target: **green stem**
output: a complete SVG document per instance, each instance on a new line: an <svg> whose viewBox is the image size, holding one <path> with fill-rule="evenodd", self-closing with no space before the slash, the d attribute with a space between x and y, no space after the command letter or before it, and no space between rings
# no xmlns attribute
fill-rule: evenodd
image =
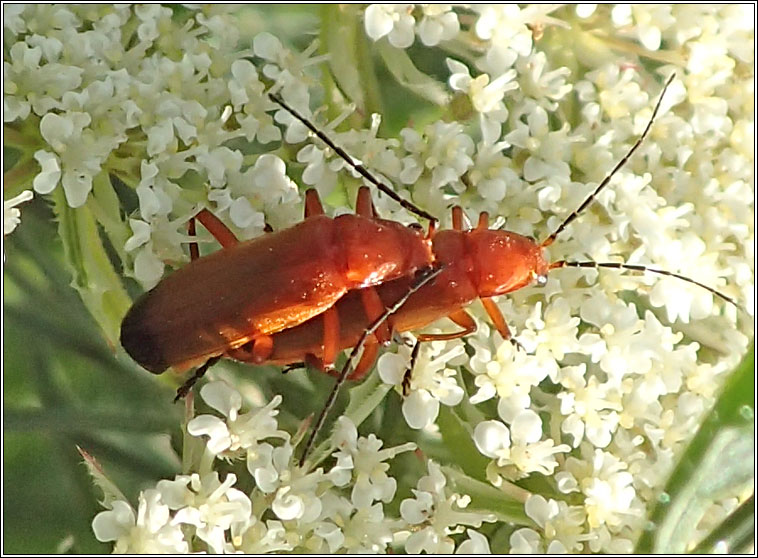
<svg viewBox="0 0 758 558"><path fill-rule="evenodd" d="M19 194L23 189L32 189L33 185L33 178L39 170L39 165L33 157L29 157L21 160L10 170L4 173L4 192L6 192L8 197L12 197Z"/></svg>

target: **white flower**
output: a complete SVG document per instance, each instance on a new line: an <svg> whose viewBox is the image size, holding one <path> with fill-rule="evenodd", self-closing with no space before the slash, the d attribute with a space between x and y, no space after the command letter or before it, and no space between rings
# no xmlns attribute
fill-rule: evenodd
<svg viewBox="0 0 758 558"><path fill-rule="evenodd" d="M341 548L350 553L375 553L386 552L388 545L393 542L393 531L397 528L398 520L385 517L382 504L378 502L370 506L356 508L348 499L336 495L332 492L327 492L322 499L324 503L323 521L315 528L314 532L325 539L331 552L335 552Z"/></svg>
<svg viewBox="0 0 758 558"><path fill-rule="evenodd" d="M242 535L241 540L235 541L235 551L240 551L246 554L278 553L293 550L294 546L293 541L288 539L286 530L280 521L273 520L263 521L257 520L252 522Z"/></svg>
<svg viewBox="0 0 758 558"><path fill-rule="evenodd" d="M583 548L582 541L588 539L584 531L585 516L584 509L580 506L570 506L564 501L549 500L538 494L530 495L525 504L525 512L541 528L543 536L548 543L548 553L572 553L581 552Z"/></svg>
<svg viewBox="0 0 758 558"><path fill-rule="evenodd" d="M407 161L410 156L414 161L413 167L422 164L424 169L431 171L431 187L437 189L449 185L460 191L463 187L459 180L460 176L470 168L473 163L471 156L474 150L474 144L471 138L463 132L461 125L456 123L447 123L439 121L426 127L423 135L407 127L401 131L404 147L409 154L404 160L404 164L408 167ZM413 173L408 179L412 178L417 173Z"/></svg>
<svg viewBox="0 0 758 558"><path fill-rule="evenodd" d="M433 354L439 350L429 344L423 345L410 376L409 393L404 399L402 409L406 421L411 428L422 429L433 423L438 415L440 403L449 406L455 406L462 400L463 390L457 383L455 370L444 366L451 360L463 354L464 348L458 343L448 350L433 358ZM389 353L382 355L378 361L377 368L383 382L399 386L404 384L409 355L407 349L404 355ZM438 343L437 347L445 347L445 343Z"/></svg>
<svg viewBox="0 0 758 558"><path fill-rule="evenodd" d="M466 533L469 538L461 543L455 550L455 554L472 554L477 555L486 554L490 554L491 552L488 539L483 535L472 529L466 529Z"/></svg>
<svg viewBox="0 0 758 558"><path fill-rule="evenodd" d="M511 480L522 478L532 472L539 472L546 475L552 474L558 465L555 454L569 451L571 448L565 444L555 445L553 440L542 440L542 424L538 415L533 410L522 410L512 420L510 429L499 421L483 421L476 426L474 433L474 442L481 453L497 460L488 467L488 475L496 485L500 482L496 478L501 476Z"/></svg>
<svg viewBox="0 0 758 558"><path fill-rule="evenodd" d="M33 193L29 190L25 190L10 200L4 200L4 214L3 218L4 236L6 236L12 232L13 232L20 222L21 211L17 206L33 198Z"/></svg>
<svg viewBox="0 0 758 558"><path fill-rule="evenodd" d="M265 110L270 106L270 102L264 93L264 84L259 80L257 71L251 62L247 60L235 60L231 66L232 79L228 82L231 102L237 114L237 119L248 141L253 141L257 138L261 143L267 143L278 140L282 137L279 128L274 125L273 119ZM243 114L238 114L241 108Z"/></svg>
<svg viewBox="0 0 758 558"><path fill-rule="evenodd" d="M470 75L467 67L458 61L448 58L446 62L451 73L449 82L452 89L466 93L471 99L472 105L477 112L484 113L496 112L493 116L497 121L502 122L507 118L507 111L502 102L506 92L518 88L518 83L514 81L517 74L513 69L502 74L493 80L485 73L473 78Z"/></svg>
<svg viewBox="0 0 758 558"><path fill-rule="evenodd" d="M611 10L611 19L623 35L627 34L631 30L646 49L653 51L660 48L662 36L662 30L666 30L675 23L675 17L672 13L672 6L647 6L643 8L630 5L618 5Z"/></svg>
<svg viewBox="0 0 758 558"><path fill-rule="evenodd" d="M172 13L170 8L162 7L158 5L151 4L149 5L139 5L135 6L135 13L141 22L137 29L137 33L140 39L144 41L153 41L159 37L158 27L162 20L170 19Z"/></svg>
<svg viewBox="0 0 758 558"><path fill-rule="evenodd" d="M332 442L337 446L338 450L335 454L338 468L352 468L354 482L351 497L352 501L356 508L369 508L375 501L390 502L394 496L397 484L395 479L387 475L389 464L384 462L393 458L400 453L415 449L415 444L409 443L398 447L381 450L383 443L373 433L367 437L358 437L355 425L346 417L341 417L338 421Z"/></svg>
<svg viewBox="0 0 758 558"><path fill-rule="evenodd" d="M418 35L424 45L431 47L436 45L441 42L455 38L460 29L458 17L450 5L439 4L421 5L423 17L417 28Z"/></svg>
<svg viewBox="0 0 758 558"><path fill-rule="evenodd" d="M303 76L303 71L306 67L323 62L326 58L322 56L310 56L318 50L319 43L315 40L302 52L294 52L283 46L278 38L267 32L261 32L253 40L253 50L256 56L270 62L263 67L263 74L285 85L282 91L284 98L289 102L287 91L290 87L300 83L300 87L307 96L307 88L302 87L302 82L293 76Z"/></svg>
<svg viewBox="0 0 758 558"><path fill-rule="evenodd" d="M60 162L57 157L53 154L44 150L39 150L35 152L34 156L40 165L42 171L36 175L33 182L34 190L42 194L50 193L58 183L61 175Z"/></svg>
<svg viewBox="0 0 758 558"><path fill-rule="evenodd" d="M463 511L469 504L469 497L453 493L448 496L448 492L445 488L447 481L438 464L429 459L428 464L429 474L418 481L417 489L412 490L415 498L402 500L400 507L400 512L403 519L410 524L418 526L405 542L406 551L413 554L423 551L429 554L436 553L451 553L455 545L450 535L464 531L464 525L479 527L485 521L495 521L494 515Z"/></svg>
<svg viewBox="0 0 758 558"><path fill-rule="evenodd" d="M66 65L58 63L49 63L41 58L44 52L42 46L30 47L26 42L16 42L10 48L10 62L4 60L4 121L9 122L20 119L26 119L31 111L40 116L46 115L51 109L58 108L60 99L65 92L75 89L81 84L83 69L74 65Z"/></svg>
<svg viewBox="0 0 758 558"><path fill-rule="evenodd" d="M225 421L210 415L200 415L192 419L187 426L188 433L194 436L208 436L208 450L214 454L232 457L244 451L249 455L257 450L261 440L272 438L289 439L289 435L284 431L278 430L276 416L278 412L277 408L283 399L279 394L262 409L240 414L242 399L238 392L222 381L206 383L199 392L207 404L226 416Z"/></svg>
<svg viewBox="0 0 758 558"><path fill-rule="evenodd" d="M118 500L113 502L112 509L101 512L93 519L92 527L96 537L102 542L115 541L114 553L152 554L173 553L179 554L189 552L189 546L179 525L170 522L169 506L164 503L158 490L151 489L140 493L137 515L128 503Z"/></svg>
<svg viewBox="0 0 758 558"><path fill-rule="evenodd" d="M115 145L111 145L102 138L95 138L91 131L85 130L92 120L88 113L73 112L63 115L46 113L40 121L40 133L57 154L60 159L59 165L62 172L62 183L69 206L76 207L83 205L92 187L92 180L100 171L102 163ZM35 187L41 187L47 193L53 178L58 172L52 162L46 161L47 157L38 151L36 155L42 165L44 160L43 172L48 176L43 180L35 181Z"/></svg>
<svg viewBox="0 0 758 558"><path fill-rule="evenodd" d="M287 176L285 163L277 155L265 154L257 158L251 173L251 191L267 205L290 203L299 199L297 185Z"/></svg>
<svg viewBox="0 0 758 558"><path fill-rule="evenodd" d="M561 184L567 184L570 179L569 165L564 160L568 158L568 150L571 140L568 135L569 128L566 124L559 131L551 131L548 124L548 114L542 107L536 107L527 116L527 126L519 122L514 130L507 134L504 139L511 144L529 151L531 155L525 160L523 172L526 181L535 182L541 179L549 178L549 183L559 189ZM541 209L546 210L551 206L546 203Z"/></svg>
<svg viewBox="0 0 758 558"><path fill-rule="evenodd" d="M566 470L571 472L578 482L578 487L585 497L584 504L588 525L592 530L603 525L614 531L631 522L636 523L642 517L644 508L636 496L632 475L625 469L629 466L612 454L596 448L590 462L584 462L570 456L566 462Z"/></svg>
<svg viewBox="0 0 758 558"><path fill-rule="evenodd" d="M526 57L519 57L516 62L516 70L520 77L521 90L530 100L534 100L540 106L550 111L556 110L558 101L564 98L573 88L570 83L566 83L566 79L571 73L569 69L564 67L549 71L548 60L545 52L536 52Z"/></svg>
<svg viewBox="0 0 758 558"><path fill-rule="evenodd" d="M231 487L236 483L236 475L229 473L222 484L219 479L218 473L214 472L203 477L197 474L177 476L174 481L163 480L158 482L157 489L170 509L177 510L171 524L185 524L194 526L196 535L207 543L211 552L219 553L224 551L226 542L226 532L230 531L232 538L236 538L247 528L252 510L252 505L248 497L242 492Z"/></svg>
<svg viewBox="0 0 758 558"><path fill-rule="evenodd" d="M530 405L530 391L546 378L557 373L558 367L554 359L545 353L530 355L523 351L515 349L510 342L500 342L493 359L490 338L482 333L482 338L473 338L469 343L474 347L475 353L470 362L471 369L476 375L474 382L479 389L471 398L471 402L475 404L485 401L497 395L502 400L509 400L514 407L524 409Z"/></svg>
<svg viewBox="0 0 758 558"><path fill-rule="evenodd" d="M542 539L536 531L530 528L521 528L516 530L512 533L509 541L510 545L509 553L514 554L541 554L545 553Z"/></svg>
<svg viewBox="0 0 758 558"><path fill-rule="evenodd" d="M293 448L288 442L282 446L274 448L266 443L258 445L255 452L248 452L247 467L262 492L273 495L271 509L280 520L299 520L303 525L315 521L322 513L322 504L317 491L325 476L321 468L309 473L296 465L292 460Z"/></svg>
<svg viewBox="0 0 758 558"><path fill-rule="evenodd" d="M600 448L607 447L619 422L618 411L622 411L621 398L618 388L608 383L602 383L594 376L585 380L585 365L574 367L564 367L560 373L560 383L564 390L556 395L561 403L560 410L561 414L567 417L561 425L562 432L573 435L572 445L576 448L585 436L595 446Z"/></svg>
<svg viewBox="0 0 758 558"><path fill-rule="evenodd" d="M412 45L414 40L414 29L415 21L411 13L413 7L409 4L372 4L365 9L364 20L366 33L374 41L386 36L393 46L399 48L406 48Z"/></svg>

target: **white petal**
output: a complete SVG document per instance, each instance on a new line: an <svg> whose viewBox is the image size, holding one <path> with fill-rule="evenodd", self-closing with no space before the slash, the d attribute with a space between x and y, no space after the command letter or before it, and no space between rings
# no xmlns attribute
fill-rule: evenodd
<svg viewBox="0 0 758 558"><path fill-rule="evenodd" d="M435 399L427 390L421 389L412 392L403 402L402 411L407 423L411 428L418 429L424 428L436 420L439 410L439 400Z"/></svg>
<svg viewBox="0 0 758 558"><path fill-rule="evenodd" d="M134 270L135 276L146 288L150 288L156 284L163 274L164 266L163 262L153 253L151 247L146 247L140 250L135 258L134 265Z"/></svg>
<svg viewBox="0 0 758 558"><path fill-rule="evenodd" d="M236 419L237 413L242 405L241 396L239 392L224 382L220 381L205 384L200 392L202 398L207 404L232 420Z"/></svg>
<svg viewBox="0 0 758 558"><path fill-rule="evenodd" d="M522 444L534 443L539 441L542 436L542 421L537 413L528 408L517 415L511 425L511 435L514 442Z"/></svg>
<svg viewBox="0 0 758 558"><path fill-rule="evenodd" d="M495 458L500 450L510 447L510 434L506 425L498 421L491 420L481 422L476 426L473 437L476 445L480 452L489 457Z"/></svg>
<svg viewBox="0 0 758 558"><path fill-rule="evenodd" d="M402 381L408 366L408 361L399 354L391 353L385 353L377 360L377 368L380 377L384 383L395 385L399 385Z"/></svg>
<svg viewBox="0 0 758 558"><path fill-rule="evenodd" d="M41 166L41 172L34 178L33 183L34 190L42 194L50 193L55 187L60 179L61 173L60 164L56 155L52 153L42 150L35 151L34 157Z"/></svg>
<svg viewBox="0 0 758 558"><path fill-rule="evenodd" d="M126 534L129 528L134 525L136 520L134 512L129 504L118 500L113 502L111 510L101 512L93 519L92 528L97 539L102 542L113 541Z"/></svg>
<svg viewBox="0 0 758 558"><path fill-rule="evenodd" d="M291 487L286 487L278 491L274 501L271 506L272 511L276 514L279 519L286 520L296 519L302 516L305 511L305 506L302 498L297 495L289 494Z"/></svg>
<svg viewBox="0 0 758 558"><path fill-rule="evenodd" d="M491 552L487 538L480 533L472 529L467 529L467 534L469 539L461 543L455 551L456 554L490 554Z"/></svg>
<svg viewBox="0 0 758 558"><path fill-rule="evenodd" d="M376 4L373 4L366 8L364 15L364 23L367 35L375 41L391 32L394 24L393 19L384 6Z"/></svg>

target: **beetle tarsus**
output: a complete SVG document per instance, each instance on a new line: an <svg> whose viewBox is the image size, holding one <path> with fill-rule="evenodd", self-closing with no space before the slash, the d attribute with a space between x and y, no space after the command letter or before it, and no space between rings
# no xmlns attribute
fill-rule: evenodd
<svg viewBox="0 0 758 558"><path fill-rule="evenodd" d="M216 356L211 358L204 364L197 369L193 375L178 388L174 399L174 403L186 397L193 387L205 374L209 368L221 359L221 356Z"/></svg>

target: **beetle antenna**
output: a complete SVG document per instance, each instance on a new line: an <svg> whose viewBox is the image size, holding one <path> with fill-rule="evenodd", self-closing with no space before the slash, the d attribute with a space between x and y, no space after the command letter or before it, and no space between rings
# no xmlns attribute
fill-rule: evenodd
<svg viewBox="0 0 758 558"><path fill-rule="evenodd" d="M656 104L654 108L653 113L643 132L635 143L626 154L615 166L596 188L573 213L566 218L556 230L541 243L541 247L546 247L551 245L559 234L574 220L579 216L582 212L609 183L613 177L627 162L643 142L650 130L660 108L663 98L668 87L676 76L673 72L666 81Z"/></svg>
<svg viewBox="0 0 758 558"><path fill-rule="evenodd" d="M620 269L642 273L652 273L676 278L683 281L696 285L708 291L736 307L743 312L747 312L743 307L730 297L707 285L685 276L665 270L648 267L643 265L613 262L606 262L584 261L579 262L562 260L550 264L550 270L554 269L567 267L584 268L603 268Z"/></svg>
<svg viewBox="0 0 758 558"><path fill-rule="evenodd" d="M306 118L288 104L278 94L268 93L269 98L286 110L310 130L315 135L330 148L334 151L357 172L366 180L397 202L405 209L421 217L433 222L437 221L436 217L427 212L401 197L391 188L375 177L361 164L357 162L343 149L334 143L329 137Z"/></svg>
<svg viewBox="0 0 758 558"><path fill-rule="evenodd" d="M300 460L299 465L303 467L306 459L311 450L317 436L324 423L329 412L333 406L341 386L346 381L355 359L369 337L384 323L386 319L400 308L413 294L440 274L444 269L444 264L423 269L418 272L412 285L406 293L390 307L385 308L384 312L365 330L354 347L343 367L309 437Z"/></svg>

